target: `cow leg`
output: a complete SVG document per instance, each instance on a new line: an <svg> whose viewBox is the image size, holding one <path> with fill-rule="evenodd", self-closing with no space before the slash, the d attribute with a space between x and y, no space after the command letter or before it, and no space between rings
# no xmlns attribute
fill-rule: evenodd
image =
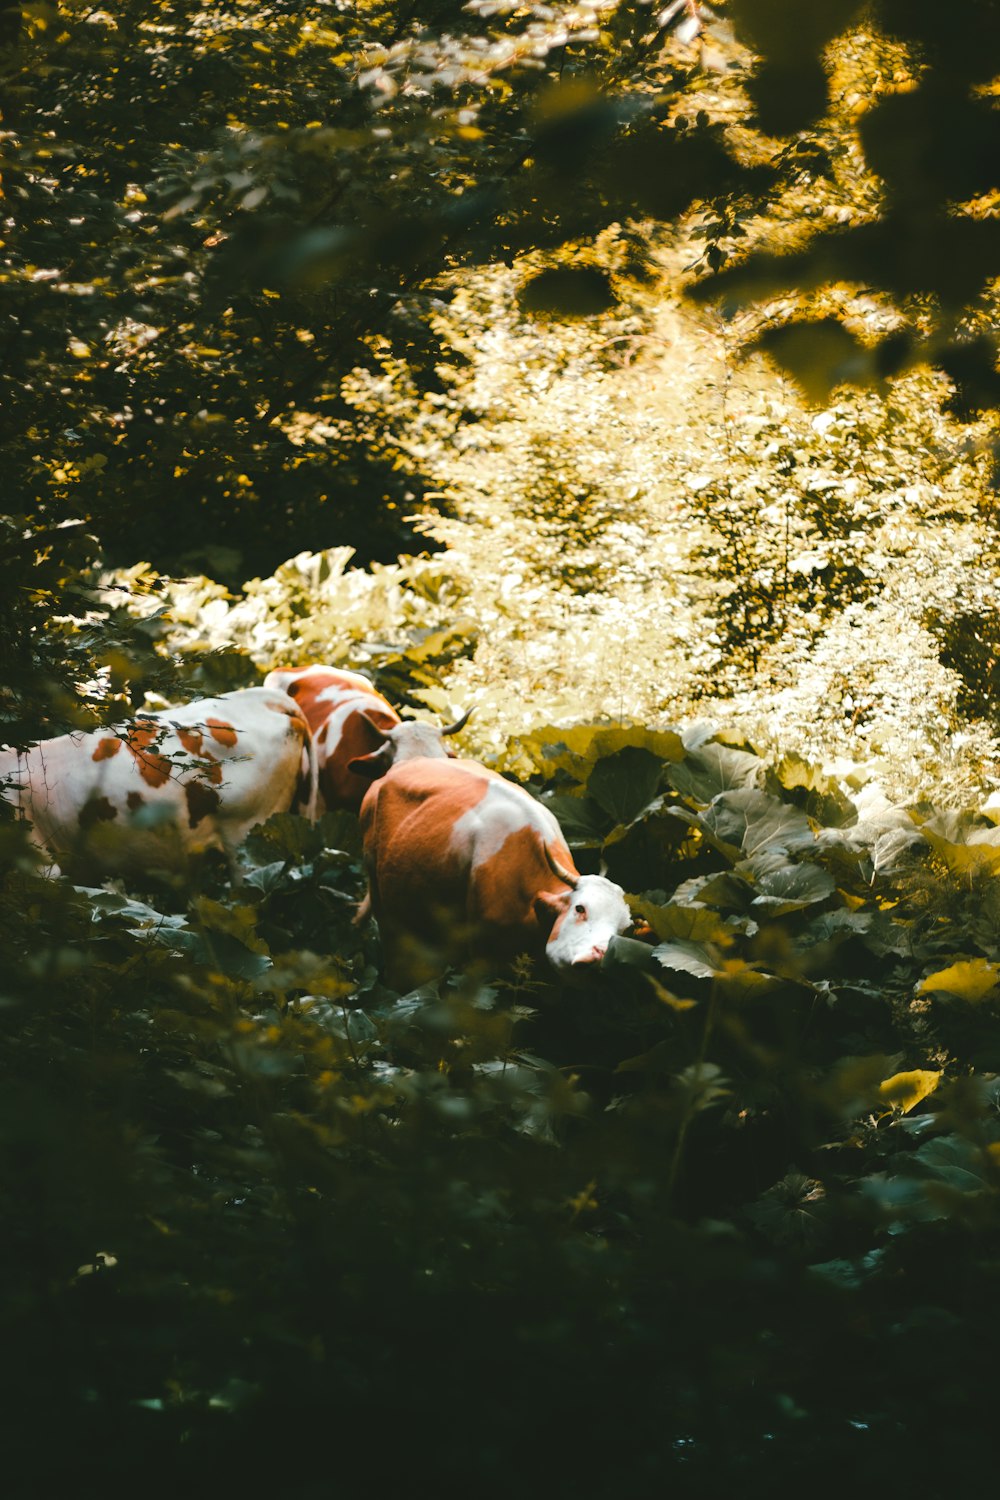
<svg viewBox="0 0 1000 1500"><path fill-rule="evenodd" d="M188 856L188 868L191 873L208 867L220 860L234 891L240 888L244 882L244 872L237 858L237 845L231 842L219 828L214 839Z"/></svg>
<svg viewBox="0 0 1000 1500"><path fill-rule="evenodd" d="M383 975L387 985L402 996L436 976L433 969L428 966L415 940L407 934L390 934L380 930Z"/></svg>

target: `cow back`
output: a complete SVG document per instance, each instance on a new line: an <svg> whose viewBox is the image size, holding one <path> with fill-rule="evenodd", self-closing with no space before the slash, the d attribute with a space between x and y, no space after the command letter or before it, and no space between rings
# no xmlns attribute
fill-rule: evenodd
<svg viewBox="0 0 1000 1500"><path fill-rule="evenodd" d="M555 818L528 793L474 761L434 759L399 763L373 784L364 801L361 816L372 907L389 948L398 948L406 933L429 935L444 956L457 960L472 952L504 958L521 951L541 954L547 937L536 915L536 898L543 893L566 895L567 887L553 872L544 852L546 842L563 865L573 872L573 862Z"/></svg>
<svg viewBox="0 0 1000 1500"><path fill-rule="evenodd" d="M265 677L264 686L282 689L295 699L305 716L313 736L316 749L320 797L325 808L359 812L367 787L365 779L349 768L350 761L369 754L381 744L372 722L382 729L392 729L401 722L398 714L368 680L359 674L317 665L292 669L276 669Z"/></svg>
<svg viewBox="0 0 1000 1500"><path fill-rule="evenodd" d="M277 811L291 810L301 789L303 771L309 766L310 734L304 714L287 694L261 686L139 716L107 730L63 736L43 742L1 767L15 774L3 795L32 823L34 839L66 866L100 874L182 866L190 854L214 847L230 855L252 827Z"/></svg>

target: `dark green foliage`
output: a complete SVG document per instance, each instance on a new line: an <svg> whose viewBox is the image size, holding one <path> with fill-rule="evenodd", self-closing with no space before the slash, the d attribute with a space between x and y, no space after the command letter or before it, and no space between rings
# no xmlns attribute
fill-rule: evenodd
<svg viewBox="0 0 1000 1500"><path fill-rule="evenodd" d="M595 315L615 305L616 299L607 273L591 268L567 268L539 272L522 290L519 300L523 311L533 314L548 314L562 318Z"/></svg>
<svg viewBox="0 0 1000 1500"><path fill-rule="evenodd" d="M608 867L649 932L614 943L594 993L565 993L525 967L488 984L460 974L401 998L379 983L377 939L350 921L363 884L355 824L276 818L250 840L238 888L217 869L125 894L42 880L21 828L0 820L0 1191L5 1496L262 1493L301 1500L385 1486L477 1493L773 1495L829 1469L841 1483L894 1492L916 1462L930 1494L974 1481L992 1443L1000 1245L997 832L974 817L898 818L860 834L843 791L791 756L776 766L712 737L580 725L536 732L522 747L583 868ZM660 37L648 7L627 6L566 40L558 7L120 6L108 12L73 3L0 8L5 115L4 535L0 539L0 715L10 743L108 717L149 690L209 692L255 679L234 651L179 664L156 653L159 622L136 623L94 586L100 560L208 570L230 585L302 548L353 542L362 560L394 556L426 483L390 416L350 383L409 381L419 397L445 384L432 314L447 274L534 250L522 308L551 317L600 313L622 294L622 274L574 257L611 223L706 205L706 264L719 270L761 199L801 173L831 174L834 144L807 136L751 170L698 108L699 70L656 63ZM970 87L995 73L997 6L977 0L958 8L882 2L881 25L919 50L919 88L872 109L861 138L887 193L883 216L729 268L698 293L731 303L848 280L931 305L932 323L867 344L831 321L792 324L761 341L820 400L844 380L875 384L925 354L953 376L962 411L996 404L995 334L953 331L997 274L996 220L961 213L963 197L995 188L996 109ZM768 538L733 497L707 495L732 593L726 628L746 645L865 578L847 541L859 518L793 481L795 454L779 452L785 523ZM829 97L824 49L858 9L744 0L728 8L759 60L747 83L759 126L785 135L815 124ZM379 658L382 687L427 686L470 636L461 623ZM947 625L942 649L968 680L991 672L991 635L962 618ZM812 559L795 571L789 537Z"/></svg>
<svg viewBox="0 0 1000 1500"><path fill-rule="evenodd" d="M770 136L788 136L811 125L824 114L829 104L829 85L826 71L818 60L799 59L790 64L761 63L748 83L748 94L755 107L755 122L760 130Z"/></svg>
<svg viewBox="0 0 1000 1500"><path fill-rule="evenodd" d="M719 301L728 311L765 299L847 283L885 292L905 322L893 335L891 359L866 346L833 318L793 319L760 341L817 404L824 404L837 384L872 385L901 368L900 348L909 361L924 360L952 374L958 385L960 413L997 407L997 344L986 303L998 267L997 206L1000 116L994 94L978 92L983 82L994 75L1000 24L994 0L963 6L947 26L929 5L877 4L861 19L907 47L914 85L883 92L860 116L859 135L867 165L883 180L884 194L878 217L845 230L815 232L792 254L758 250L734 266L717 242L709 246L708 267L719 274L696 287L695 297ZM786 136L815 129L815 143L806 136L775 159L776 167L795 173L797 153L844 151L845 135L829 122L830 76L836 57L821 50L858 20L862 8L856 4L803 6L788 0L741 0L730 8L737 33L760 57L746 83L756 125L767 134ZM973 322L976 346L987 345L974 367L968 359L969 332L958 324L963 315ZM733 215L722 213L717 240L732 234Z"/></svg>
<svg viewBox="0 0 1000 1500"><path fill-rule="evenodd" d="M1000 711L1000 612L985 606L975 612L962 611L947 619L933 617L929 623L940 641L941 662L959 674L963 686L958 706L970 717L984 717L994 721Z"/></svg>
<svg viewBox="0 0 1000 1500"><path fill-rule="evenodd" d="M558 1470L546 1493L717 1493L720 1482L761 1497L821 1457L846 1478L886 1484L911 1451L913 1424L937 1425L926 1479L975 1473L991 1390L1000 1179L993 1036L999 983L990 875L949 876L965 845L961 827L940 819L873 870L876 846L853 838L834 790L803 762L764 763L716 742L657 755L647 733L580 728L537 736L538 784L590 809L582 822L611 856L623 834L675 829L636 908L653 940L619 939L594 992L563 992L524 969L488 987L459 975L398 998L377 982L373 941L353 932L349 913L361 886L354 821L275 818L248 843L244 883L192 898L168 888L141 900L38 879L15 828L5 834L2 1090L6 1491L19 1499L70 1485L84 1496L226 1486L305 1497L369 1484L389 1445L397 1467L500 1495L516 1453L547 1454ZM801 810L802 799L837 813L834 824Z"/></svg>

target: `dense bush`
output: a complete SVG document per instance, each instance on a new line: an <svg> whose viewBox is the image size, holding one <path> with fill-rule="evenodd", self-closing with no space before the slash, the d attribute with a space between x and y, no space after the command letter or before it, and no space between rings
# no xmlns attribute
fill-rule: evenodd
<svg viewBox="0 0 1000 1500"><path fill-rule="evenodd" d="M940 6L738 0L712 8L598 3L144 5L2 4L5 521L0 539L0 723L11 744L256 679L259 667L311 657L367 666L387 691L449 714L476 697L475 746L553 806L584 869L606 863L651 935L617 941L593 993L566 993L526 966L487 982L461 973L402 997L379 982L377 937L350 924L362 881L353 824L277 818L251 840L238 886L209 866L194 879L97 890L43 879L20 827L0 808L0 980L5 1494L237 1492L304 1499L374 1485L556 1494L768 1493L831 1471L843 1485L967 1484L990 1458L1000 1225L998 829L967 805L992 771L995 540L984 489L996 402L996 0ZM937 799L903 811L849 769L825 775L797 753L813 731L823 755L845 740ZM766 719L771 760L706 726L663 727L716 693L731 722ZM751 347L793 376L818 415L771 384L736 406L736 355ZM693 306L711 303L733 321L702 384L686 371ZM434 542L445 554L396 559L399 548Z"/></svg>
<svg viewBox="0 0 1000 1500"><path fill-rule="evenodd" d="M757 1495L823 1461L887 1485L924 1424L941 1439L924 1461L928 1479L972 1473L986 1445L1000 1212L995 872L1000 836L981 821L902 813L828 781L794 757L772 766L719 738L580 727L540 731L521 746L536 790L560 815L584 866L604 858L652 929L652 942L618 939L593 993L563 992L526 968L486 986L457 975L400 998L377 981L377 946L349 926L361 880L352 821L275 818L248 845L245 882L232 892L209 870L200 895L163 885L138 898L39 880L13 826L5 827L4 942L5 1344L8 1494L31 1496L63 1483L86 1495L220 1483L309 1497L392 1473L499 1492L604 1493L612 1486L712 1494L723 1481Z"/></svg>

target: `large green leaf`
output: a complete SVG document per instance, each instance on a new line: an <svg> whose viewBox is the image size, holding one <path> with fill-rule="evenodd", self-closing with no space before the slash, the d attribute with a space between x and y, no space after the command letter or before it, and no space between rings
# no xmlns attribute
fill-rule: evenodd
<svg viewBox="0 0 1000 1500"><path fill-rule="evenodd" d="M685 753L680 734L671 730L654 730L639 726L612 726L592 723L567 726L546 726L535 730L519 739L519 749L539 770L550 776L560 771L568 773L575 781L585 785L596 762L629 748L637 748L648 752L662 760L672 762L681 761Z"/></svg>
<svg viewBox="0 0 1000 1500"><path fill-rule="evenodd" d="M1000 964L989 962L979 956L958 961L925 977L917 986L918 993L946 993L975 1004L993 995L1000 984Z"/></svg>
<svg viewBox="0 0 1000 1500"><path fill-rule="evenodd" d="M657 962L666 969L686 973L700 979L714 979L721 971L721 962L711 950L698 943L682 939L674 940L658 944L652 951Z"/></svg>
<svg viewBox="0 0 1000 1500"><path fill-rule="evenodd" d="M669 780L677 791L702 803L709 803L722 793L740 788L760 785L764 775L764 764L758 757L722 744L710 743L687 755L681 763L671 766L668 773Z"/></svg>
<svg viewBox="0 0 1000 1500"><path fill-rule="evenodd" d="M731 935L717 913L707 907L655 903L641 898L633 898L630 903L632 909L648 923L658 939L663 942L680 939L698 942L729 943Z"/></svg>
<svg viewBox="0 0 1000 1500"><path fill-rule="evenodd" d="M740 851L746 859L765 853L786 853L815 845L815 839L808 819L804 813L753 787L745 788L720 794L698 817L699 824L719 846L728 851Z"/></svg>
<svg viewBox="0 0 1000 1500"><path fill-rule="evenodd" d="M802 941L811 948L826 943L839 943L853 937L860 937L870 930L874 914L864 910L852 911L840 907L815 916L802 931Z"/></svg>
<svg viewBox="0 0 1000 1500"><path fill-rule="evenodd" d="M857 809L838 784L835 779L797 753L789 752L782 757L768 774L768 784L776 791L779 787L799 794L794 800L823 826L842 827L857 821Z"/></svg>
<svg viewBox="0 0 1000 1500"><path fill-rule="evenodd" d="M608 830L608 817L600 805L592 798L564 793L544 795L540 800L554 814L568 842L577 847L600 847Z"/></svg>
<svg viewBox="0 0 1000 1500"><path fill-rule="evenodd" d="M943 1075L940 1070L917 1069L897 1073L882 1081L879 1087L880 1096L895 1109L907 1113L937 1088Z"/></svg>
<svg viewBox="0 0 1000 1500"><path fill-rule="evenodd" d="M779 855L776 862L770 857L749 861L739 867L740 873L751 869L758 894L754 898L751 908L771 916L780 916L827 899L836 889L834 878L824 868L808 863L790 864ZM764 868L753 868L762 864Z"/></svg>
<svg viewBox="0 0 1000 1500"><path fill-rule="evenodd" d="M627 746L614 754L603 758L595 764L587 783L588 794L620 825L630 824L655 798L663 770L662 758L639 746Z"/></svg>
<svg viewBox="0 0 1000 1500"><path fill-rule="evenodd" d="M933 1177L961 1193L980 1192L988 1186L995 1186L994 1171L979 1145L957 1134L934 1137L919 1147L914 1154L913 1160Z"/></svg>
<svg viewBox="0 0 1000 1500"><path fill-rule="evenodd" d="M647 972L655 971L656 965L653 946L633 938L616 935L610 939L607 950L601 964L602 969L612 970L616 968L637 969Z"/></svg>
<svg viewBox="0 0 1000 1500"><path fill-rule="evenodd" d="M1000 873L1000 828L978 826L965 817L952 813L939 813L922 823L920 831L935 851L953 871L959 874Z"/></svg>
<svg viewBox="0 0 1000 1500"><path fill-rule="evenodd" d="M840 1258L809 1265L809 1271L836 1286L853 1292L879 1271L885 1255L884 1248L878 1248L868 1253L852 1259Z"/></svg>
<svg viewBox="0 0 1000 1500"><path fill-rule="evenodd" d="M675 906L708 907L719 910L745 911L752 898L754 888L743 878L733 871L725 871L717 874L694 877L682 883L673 894L671 904Z"/></svg>
<svg viewBox="0 0 1000 1500"><path fill-rule="evenodd" d="M271 967L272 960L268 954L252 950L238 939L225 932L205 930L204 932L187 932L178 934L174 941L196 962L219 971L230 979L251 980L259 978Z"/></svg>

